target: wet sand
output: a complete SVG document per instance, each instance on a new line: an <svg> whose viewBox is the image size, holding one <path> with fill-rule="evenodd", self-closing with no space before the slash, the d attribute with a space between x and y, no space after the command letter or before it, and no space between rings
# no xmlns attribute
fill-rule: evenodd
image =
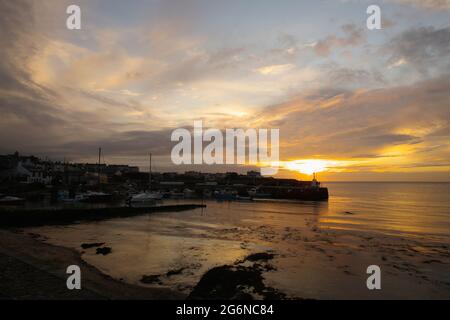
<svg viewBox="0 0 450 320"><path fill-rule="evenodd" d="M75 250L45 243L37 239L38 235L19 230L10 231L6 230L0 230L0 298L5 299L127 299L183 299L184 295L166 288L147 288L130 285L107 276L81 259L80 253ZM82 290L68 290L66 286L66 268L70 265L77 265L81 268L82 282Z"/></svg>

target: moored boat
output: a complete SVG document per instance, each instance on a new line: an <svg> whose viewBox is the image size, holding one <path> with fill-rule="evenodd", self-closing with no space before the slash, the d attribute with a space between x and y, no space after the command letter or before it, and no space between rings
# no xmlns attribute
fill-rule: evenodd
<svg viewBox="0 0 450 320"><path fill-rule="evenodd" d="M157 200L162 200L164 196L164 194L158 191L152 191L152 154L149 154L149 173L148 190L145 191L132 196L129 200L129 203L131 203L131 205L136 204L140 204L151 205L155 204Z"/></svg>
<svg viewBox="0 0 450 320"><path fill-rule="evenodd" d="M0 199L0 205L20 205L24 203L25 201L25 199L17 197L11 196L5 196L1 198Z"/></svg>
<svg viewBox="0 0 450 320"><path fill-rule="evenodd" d="M88 191L88 192L82 194L77 197L76 196L76 200L80 202L95 203L109 202L109 201L113 200L113 195L108 193Z"/></svg>

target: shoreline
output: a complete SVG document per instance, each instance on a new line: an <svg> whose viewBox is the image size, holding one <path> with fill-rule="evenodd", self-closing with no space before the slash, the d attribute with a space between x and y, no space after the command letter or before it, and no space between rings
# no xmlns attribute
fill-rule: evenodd
<svg viewBox="0 0 450 320"><path fill-rule="evenodd" d="M75 250L42 242L36 239L36 235L28 233L23 230L0 230L0 264L2 271L0 278L0 299L35 299L50 300L54 299L71 300L76 299L104 300L117 299L126 300L130 299L153 300L177 300L186 299L185 295L167 288L147 288L125 283L108 276L83 260L80 253ZM67 275L66 268L70 265L78 265L81 270L81 290L69 290L66 286Z"/></svg>

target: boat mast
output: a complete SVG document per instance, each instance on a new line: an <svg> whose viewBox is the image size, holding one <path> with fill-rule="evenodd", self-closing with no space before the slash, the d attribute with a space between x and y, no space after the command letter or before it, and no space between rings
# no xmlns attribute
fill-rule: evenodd
<svg viewBox="0 0 450 320"><path fill-rule="evenodd" d="M152 166L152 155L150 152L149 157L149 191L151 191L151 182Z"/></svg>
<svg viewBox="0 0 450 320"><path fill-rule="evenodd" d="M99 148L98 157L98 184L99 186L101 181L100 178L100 174L101 158L101 148Z"/></svg>

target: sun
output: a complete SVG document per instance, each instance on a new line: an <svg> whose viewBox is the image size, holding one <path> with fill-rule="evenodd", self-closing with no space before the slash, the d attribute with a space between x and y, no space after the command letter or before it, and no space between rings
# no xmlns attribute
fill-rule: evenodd
<svg viewBox="0 0 450 320"><path fill-rule="evenodd" d="M294 171L297 171L304 174L311 175L311 174L325 171L327 168L327 161L323 160L307 159L303 160L297 160L286 162L285 165L286 169Z"/></svg>

